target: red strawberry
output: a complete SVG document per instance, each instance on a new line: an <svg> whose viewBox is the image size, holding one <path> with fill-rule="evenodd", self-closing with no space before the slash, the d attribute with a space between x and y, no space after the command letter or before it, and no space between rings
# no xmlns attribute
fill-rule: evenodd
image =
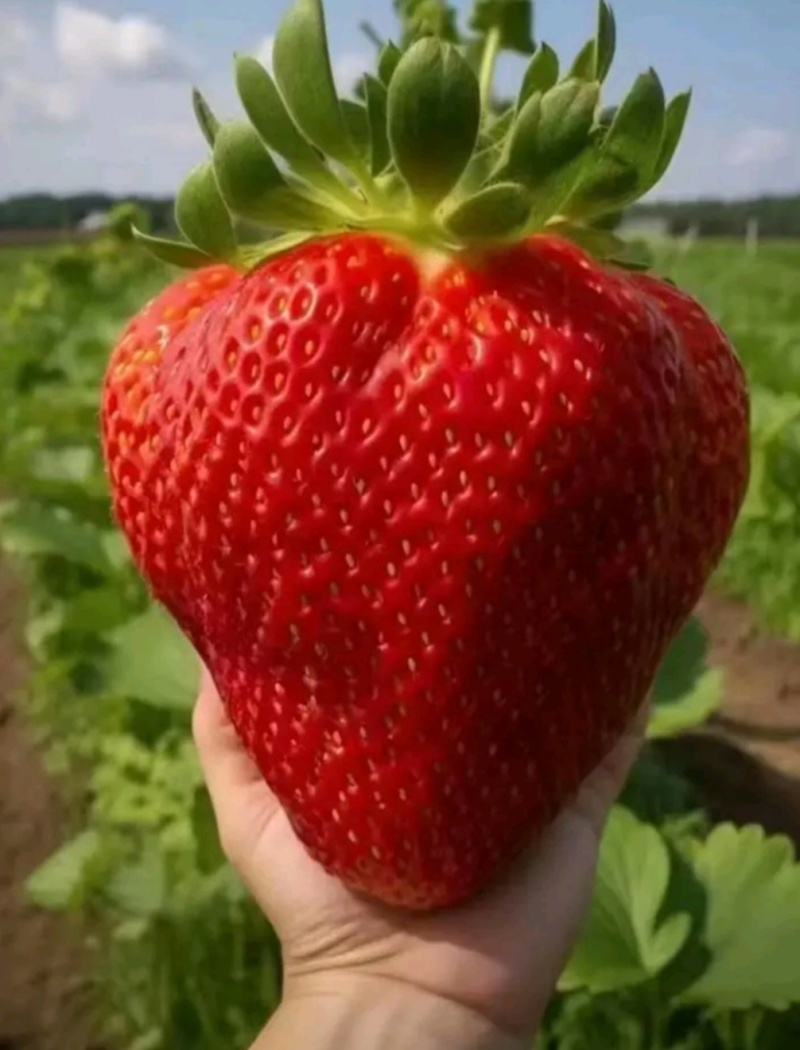
<svg viewBox="0 0 800 1050"><path fill-rule="evenodd" d="M175 285L127 335L112 362L103 403L105 444L118 518L144 576L193 641L211 669L240 736L313 856L352 886L395 904L421 909L456 902L482 886L552 818L619 737L646 695L664 650L695 604L731 533L748 478L748 401L742 371L724 336L698 305L665 283L594 258L567 238L575 236L618 250L616 238L566 221L614 185L599 162L617 141L619 122L598 124L597 91L577 78L541 89L531 139L519 132L528 102L498 152L499 174L470 198L465 189L477 136L455 171L452 110L435 117L448 147L438 157L427 104L412 106L425 164L403 144L415 63L442 60L441 98L474 76L451 48L428 40L409 49L388 86L388 126L397 176L374 180L353 160L364 197L345 185L324 210L333 169L305 155L303 175L319 192L281 182L274 210L311 229L306 237L274 242L275 256L232 280L230 269L204 269L195 278L209 294L197 317L167 335L153 364L132 355L137 330L153 331L153 318L184 297L192 283ZM265 218L265 151L241 125L221 129L202 106L203 127L214 144L214 166L195 171L178 201L178 218L199 249L246 263L252 250L237 251L223 203L246 218ZM549 158L540 140L549 109L566 95L590 105L584 137L538 187L515 182L514 153ZM299 140L325 148L291 73L297 25L316 26L317 0L300 0L276 44L275 73ZM633 92L650 91L649 129L659 118L663 129L649 157L630 159L633 173L661 168L676 109L640 80ZM247 59L240 69L240 92L255 124L273 82ZM561 178L558 221L530 220ZM340 229L344 207L370 233ZM511 237L508 214L522 198L527 206Z"/></svg>
<svg viewBox="0 0 800 1050"><path fill-rule="evenodd" d="M239 277L235 270L225 265L209 267L175 282L142 309L126 327L112 355L106 376L103 398L103 422L105 449L117 519L136 527L136 536L130 529L127 534L137 563L146 569L156 592L162 580L169 587L172 567L153 554L152 543L170 545L181 522L171 516L160 518L154 516L153 506L144 499L143 483L166 453L157 429L146 426L153 392L159 381L164 352L189 325Z"/></svg>

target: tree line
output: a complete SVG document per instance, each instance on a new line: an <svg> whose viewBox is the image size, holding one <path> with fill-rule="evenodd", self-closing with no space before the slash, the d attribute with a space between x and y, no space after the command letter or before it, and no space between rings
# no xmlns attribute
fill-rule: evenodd
<svg viewBox="0 0 800 1050"><path fill-rule="evenodd" d="M679 235L694 229L700 236L719 237L743 237L751 221L757 221L760 235L771 238L800 238L800 194L783 196L764 196L750 200L728 201L710 199L670 202L655 202L638 205L629 212L632 216L665 220L668 232ZM172 198L136 197L121 198L101 193L85 193L72 196L44 194L19 195L0 201L0 234L75 231L88 216L110 212L123 201L135 204L147 213L153 231L166 232L173 229L173 202Z"/></svg>

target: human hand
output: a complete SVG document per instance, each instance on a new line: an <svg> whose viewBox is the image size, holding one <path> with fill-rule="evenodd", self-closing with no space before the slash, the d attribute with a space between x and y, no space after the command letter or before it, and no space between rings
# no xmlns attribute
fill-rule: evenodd
<svg viewBox="0 0 800 1050"><path fill-rule="evenodd" d="M223 849L275 929L284 952L284 1005L264 1033L263 1050L297 1043L307 1050L331 1047L389 1050L414 1044L415 1049L468 1050L529 1048L560 974L579 935L591 898L600 839L609 810L622 788L639 749L645 720L643 712L616 748L586 782L574 802L498 883L463 907L422 915L395 911L354 894L310 858L296 836L285 813L240 744L210 677L205 672L194 716L194 734L217 819Z"/></svg>

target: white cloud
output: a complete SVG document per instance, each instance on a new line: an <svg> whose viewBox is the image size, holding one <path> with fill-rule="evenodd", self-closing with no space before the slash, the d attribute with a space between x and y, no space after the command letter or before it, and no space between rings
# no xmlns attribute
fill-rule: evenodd
<svg viewBox="0 0 800 1050"><path fill-rule="evenodd" d="M68 73L81 77L100 76L137 79L167 79L184 76L187 70L187 62L163 26L144 16L125 16L115 19L72 3L59 3L55 11L54 27L56 51Z"/></svg>
<svg viewBox="0 0 800 1050"><path fill-rule="evenodd" d="M184 121L158 121L145 124L132 126L130 130L134 134L153 139L177 149L194 148L199 149L202 144L201 133L196 123L190 120Z"/></svg>
<svg viewBox="0 0 800 1050"><path fill-rule="evenodd" d="M24 60L28 53L32 43L33 35L29 24L20 17L13 14L4 14L0 11L0 61L5 65L16 64Z"/></svg>
<svg viewBox="0 0 800 1050"><path fill-rule="evenodd" d="M790 159L800 148L800 140L783 129L771 127L752 127L744 130L735 138L731 146L728 158L729 163L739 167L759 167L772 165Z"/></svg>
<svg viewBox="0 0 800 1050"><path fill-rule="evenodd" d="M66 125L76 120L80 114L81 100L70 83L33 80L14 73L5 73L0 81L0 134L17 127L28 129Z"/></svg>

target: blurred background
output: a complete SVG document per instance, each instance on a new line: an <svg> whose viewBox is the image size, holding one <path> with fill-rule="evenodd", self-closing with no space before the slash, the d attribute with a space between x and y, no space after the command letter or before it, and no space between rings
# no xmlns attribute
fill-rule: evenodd
<svg viewBox="0 0 800 1050"><path fill-rule="evenodd" d="M88 4L0 0L0 659L0 998L0 1050L181 1050L246 1046L280 997L280 962L275 940L222 860L187 730L196 669L184 642L147 599L111 522L97 442L97 394L108 353L124 321L174 275L131 243L131 220L158 233L172 230L173 190L207 150L191 113L189 87L198 85L221 116L237 114L230 55L248 51L269 65L273 33L284 4L272 0L93 0ZM619 230L649 254L655 268L696 294L726 328L744 361L753 389L754 480L726 560L661 675L652 738L623 801L661 846L632 837L621 844L636 860L645 846L673 867L669 891L692 918L693 939L654 967L627 916L653 888L626 882L610 942L583 946L592 959L625 958L627 967L559 995L540 1046L560 1050L783 1050L797 1045L800 958L800 872L791 855L800 838L800 64L800 8L796 0L616 1L620 45L607 96L614 100L650 64L661 74L669 95L694 87L688 127L670 172L653 195L623 215ZM465 25L473 4L426 0L334 0L327 11L335 77L345 94L376 61L375 40L412 36L422 21ZM534 33L571 59L596 23L593 0L541 0ZM778 835L770 863L755 871L764 832L718 850L713 830L728 822ZM497 93L511 97L525 68L523 57L502 57ZM715 953L733 930L746 947L722 964ZM651 900L652 937L672 897ZM716 958L715 979L697 986L701 959ZM744 870L741 898L721 893ZM760 979L770 992L750 994Z"/></svg>

